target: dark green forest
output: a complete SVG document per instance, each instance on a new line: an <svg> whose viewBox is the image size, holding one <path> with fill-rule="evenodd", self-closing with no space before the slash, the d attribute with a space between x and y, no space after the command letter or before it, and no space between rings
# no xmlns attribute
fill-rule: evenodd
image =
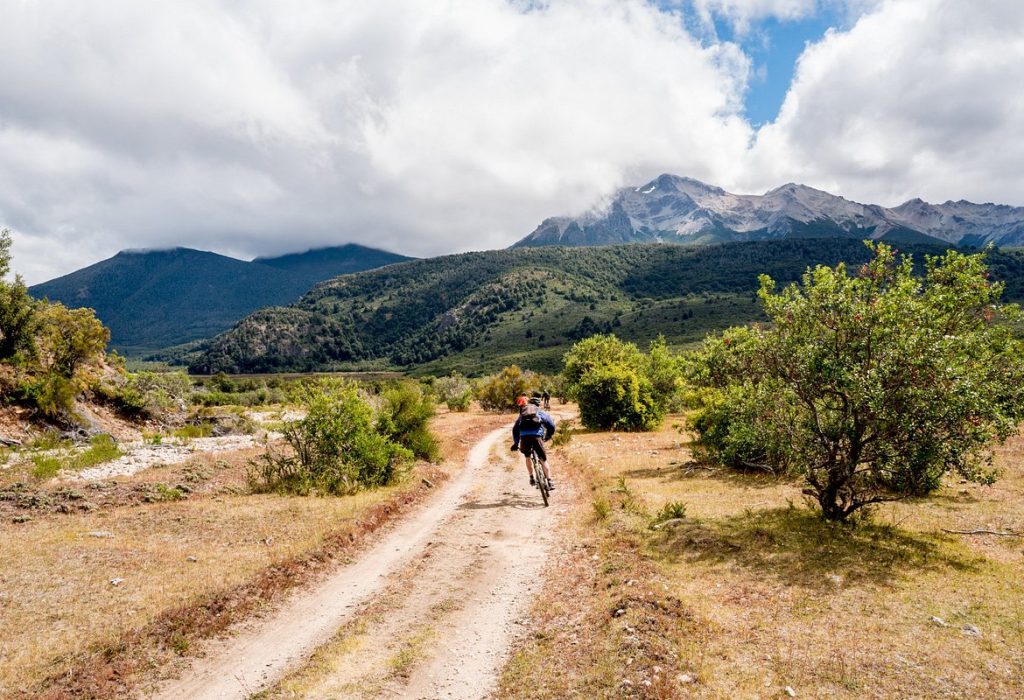
<svg viewBox="0 0 1024 700"><path fill-rule="evenodd" d="M624 339L645 343L661 334L675 347L696 343L710 331L763 318L755 296L758 274L766 273L782 284L794 281L812 264L863 264L871 253L859 240L804 238L692 247L653 244L581 248L524 248L447 256L398 264L322 282L291 306L264 309L249 316L227 332L176 358L196 372L256 372L402 368L437 374L454 369L475 375L516 362L541 370L557 370L562 353L574 341L597 332L614 332ZM1007 299L1024 299L1024 255L1017 251L991 251L988 259L993 275L1007 282ZM905 248L921 264L925 254L939 254L943 248L910 244Z"/></svg>

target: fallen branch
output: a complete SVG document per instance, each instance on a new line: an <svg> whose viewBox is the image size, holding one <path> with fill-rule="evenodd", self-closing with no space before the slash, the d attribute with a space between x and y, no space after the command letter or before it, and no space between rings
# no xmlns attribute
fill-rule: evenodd
<svg viewBox="0 0 1024 700"><path fill-rule="evenodd" d="M1020 537L1024 536L1024 533L1004 532L985 529L965 530L954 530L942 528L942 531L947 533L967 535L986 534L990 535L1012 537Z"/></svg>
<svg viewBox="0 0 1024 700"><path fill-rule="evenodd" d="M22 442L16 439L0 436L0 445L14 447L21 446Z"/></svg>

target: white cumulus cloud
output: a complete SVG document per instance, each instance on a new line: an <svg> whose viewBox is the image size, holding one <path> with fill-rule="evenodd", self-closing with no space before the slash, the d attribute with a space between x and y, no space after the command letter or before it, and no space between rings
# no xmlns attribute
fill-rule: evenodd
<svg viewBox="0 0 1024 700"><path fill-rule="evenodd" d="M529 232L545 216L585 208L629 180L671 169L712 180L728 179L737 172L752 132L740 115L749 61L733 44L703 45L686 32L679 17L639 0L555 0L545 3L470 0L312 1L292 6L268 1L143 3L127 0L85 4L71 0L36 3L0 0L0 40L5 55L0 68L0 222L15 230L15 265L35 282L130 247L187 245L243 256L355 241L417 255L504 246Z"/></svg>
<svg viewBox="0 0 1024 700"><path fill-rule="evenodd" d="M751 155L747 186L756 189L792 179L864 201L893 205L917 195L934 202L960 198L1024 205L1024 87L1024 4L1013 0L984 0L970 3L951 0L888 0L861 18L848 32L832 32L805 50L777 121L761 129Z"/></svg>

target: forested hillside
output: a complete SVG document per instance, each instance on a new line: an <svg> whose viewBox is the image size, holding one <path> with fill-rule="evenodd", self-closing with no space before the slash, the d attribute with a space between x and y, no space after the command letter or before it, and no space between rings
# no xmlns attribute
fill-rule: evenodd
<svg viewBox="0 0 1024 700"><path fill-rule="evenodd" d="M113 257L59 278L29 288L33 296L61 302L70 307L86 307L94 309L98 318L111 329L111 345L123 353L131 355L210 337L227 329L250 313L262 307L293 302L320 281L342 274L374 268L409 258L361 246L347 245L249 262L209 252L182 248L154 251L122 251Z"/></svg>
<svg viewBox="0 0 1024 700"><path fill-rule="evenodd" d="M870 254L862 242L848 239L795 239L731 244L702 248L661 245L633 245L598 248L536 248L461 254L410 262L339 278L318 285L293 306L260 310L213 340L187 360L194 372L298 371L363 367L407 367L422 371L479 373L517 361L538 369L556 369L567 344L596 332L613 331L621 337L643 343L663 334L671 345L683 345L700 340L707 332L762 317L755 296L758 274L767 273L781 283L796 280L810 264L865 263ZM994 274L1008 281L1007 298L1023 298L1024 254L993 251L989 261ZM941 249L910 246L918 258Z"/></svg>

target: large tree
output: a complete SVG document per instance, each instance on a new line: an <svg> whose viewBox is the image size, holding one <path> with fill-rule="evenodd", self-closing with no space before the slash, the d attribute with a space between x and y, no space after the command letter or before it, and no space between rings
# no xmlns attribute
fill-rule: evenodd
<svg viewBox="0 0 1024 700"><path fill-rule="evenodd" d="M948 471L981 482L993 478L990 445L1013 434L1024 414L1024 348L1017 332L1021 319L1018 308L999 304L1003 285L990 281L983 254L968 255L953 251L926 260L921 274L915 274L913 261L883 244L870 244L875 258L850 275L844 265L809 269L801 282L777 291L773 280L762 275L760 296L771 323L764 327L734 329L707 341L694 358L692 379L710 389L712 398L694 420L704 447L724 460L781 471L794 469L806 479L806 493L816 499L826 519L842 520L866 505L934 491Z"/></svg>

